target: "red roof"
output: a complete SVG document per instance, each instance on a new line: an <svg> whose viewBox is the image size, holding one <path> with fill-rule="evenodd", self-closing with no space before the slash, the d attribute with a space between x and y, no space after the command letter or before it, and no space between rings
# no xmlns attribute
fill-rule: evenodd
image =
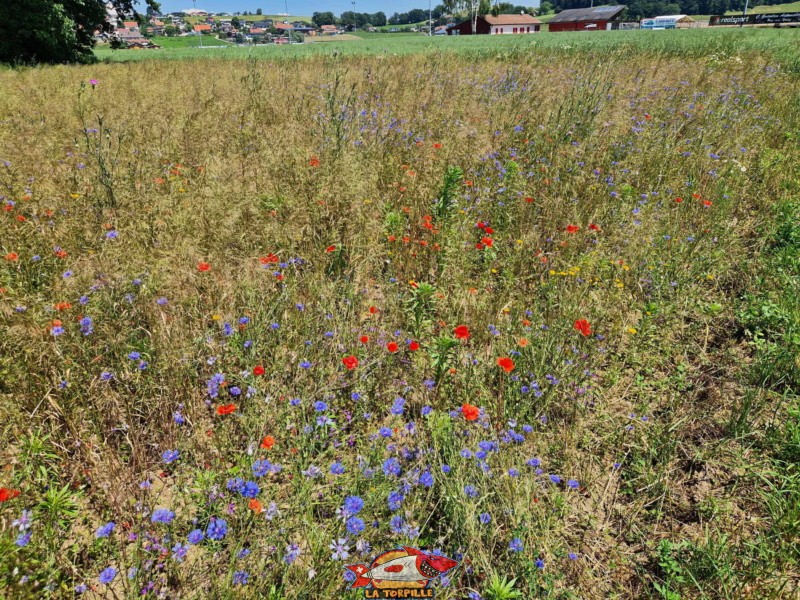
<svg viewBox="0 0 800 600"><path fill-rule="evenodd" d="M138 23L135 21L127 21L123 22L124 27L128 29L134 29L139 27Z"/></svg>
<svg viewBox="0 0 800 600"><path fill-rule="evenodd" d="M251 34L262 34L266 32L266 29L262 28L251 28L250 31Z"/></svg>
<svg viewBox="0 0 800 600"><path fill-rule="evenodd" d="M501 14L497 16L487 15L483 17L489 24L494 26L511 25L534 25L543 23L538 19L526 14Z"/></svg>
<svg viewBox="0 0 800 600"><path fill-rule="evenodd" d="M294 29L294 26L290 24L280 23L276 23L275 22L274 27L279 30L289 30Z"/></svg>
<svg viewBox="0 0 800 600"><path fill-rule="evenodd" d="M197 32L206 31L211 31L211 26L207 24L197 24L195 25L194 26L194 31L199 31Z"/></svg>

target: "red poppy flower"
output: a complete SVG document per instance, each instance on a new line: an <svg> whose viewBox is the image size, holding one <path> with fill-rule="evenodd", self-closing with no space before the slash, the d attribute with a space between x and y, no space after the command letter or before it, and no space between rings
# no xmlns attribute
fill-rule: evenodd
<svg viewBox="0 0 800 600"><path fill-rule="evenodd" d="M3 487L0 490L0 502L5 502L15 498L20 495L20 490L14 490Z"/></svg>
<svg viewBox="0 0 800 600"><path fill-rule="evenodd" d="M571 224L566 227L566 232L571 234L574 233L578 232L580 229L580 227L576 225Z"/></svg>
<svg viewBox="0 0 800 600"><path fill-rule="evenodd" d="M481 243L487 247L491 248L493 245L493 239L489 237L484 237L481 239Z"/></svg>
<svg viewBox="0 0 800 600"><path fill-rule="evenodd" d="M418 350L420 346L418 342L414 341L412 341L408 346L409 350L413 352L414 351Z"/></svg>
<svg viewBox="0 0 800 600"><path fill-rule="evenodd" d="M452 331L457 339L469 339L470 335L470 331L466 325L459 325Z"/></svg>
<svg viewBox="0 0 800 600"><path fill-rule="evenodd" d="M501 357L497 359L497 365L503 369L507 374L514 370L515 365L512 359L508 357Z"/></svg>
<svg viewBox="0 0 800 600"><path fill-rule="evenodd" d="M331 245L325 249L325 252L328 253L332 252L336 250L336 246L335 245Z"/></svg>
<svg viewBox="0 0 800 600"><path fill-rule="evenodd" d="M705 207L709 207L713 205L712 201L708 200L703 200L703 204Z"/></svg>
<svg viewBox="0 0 800 600"><path fill-rule="evenodd" d="M261 376L265 374L265 369L262 365L258 365L253 368L253 375L257 376Z"/></svg>
<svg viewBox="0 0 800 600"><path fill-rule="evenodd" d="M483 222L478 222L476 225L478 228L483 230L484 229L487 227L487 224Z"/></svg>
<svg viewBox="0 0 800 600"><path fill-rule="evenodd" d="M580 319L575 321L573 326L575 330L579 331L584 337L591 335L591 329L589 321L585 319Z"/></svg>
<svg viewBox="0 0 800 600"><path fill-rule="evenodd" d="M396 353L399 349L399 347L397 343L393 342L389 342L386 347L387 351L391 353Z"/></svg>
<svg viewBox="0 0 800 600"><path fill-rule="evenodd" d="M18 259L18 254L13 252L10 252L4 256L7 261L17 261Z"/></svg>
<svg viewBox="0 0 800 600"><path fill-rule="evenodd" d="M253 511L257 513L263 512L263 507L262 503L258 500L253 498L248 501L248 508Z"/></svg>
<svg viewBox="0 0 800 600"><path fill-rule="evenodd" d="M320 161L318 157L314 156L312 156L309 160L309 166L313 168L316 168L320 166Z"/></svg>
<svg viewBox="0 0 800 600"><path fill-rule="evenodd" d="M678 203L682 203L683 201L684 200L680 197L676 197L678 198L675 198L675 202Z"/></svg>
<svg viewBox="0 0 800 600"><path fill-rule="evenodd" d="M593 223L589 225L589 229L593 231L600 231L601 229L599 225Z"/></svg>
<svg viewBox="0 0 800 600"><path fill-rule="evenodd" d="M467 421L473 421L479 418L480 411L478 407L467 403L462 405L461 410L464 417Z"/></svg>
<svg viewBox="0 0 800 600"><path fill-rule="evenodd" d="M72 307L70 303L65 301L63 302L55 303L54 308L59 311L68 310Z"/></svg>
<svg viewBox="0 0 800 600"><path fill-rule="evenodd" d="M269 450L275 445L276 441L274 437L268 435L263 438L260 445L261 448Z"/></svg>
<svg viewBox="0 0 800 600"><path fill-rule="evenodd" d="M374 306L370 306L369 308L369 312L372 314L375 314L380 311L379 310L378 308Z"/></svg>
<svg viewBox="0 0 800 600"><path fill-rule="evenodd" d="M351 370L357 367L360 364L356 356L350 355L342 359L342 362L347 369Z"/></svg>
<svg viewBox="0 0 800 600"><path fill-rule="evenodd" d="M205 262L200 262L197 267L200 272L206 272L211 270L211 266L209 263Z"/></svg>
<svg viewBox="0 0 800 600"><path fill-rule="evenodd" d="M263 264L269 264L278 263L279 261L279 257L272 253L270 253L265 256L260 258L259 259L260 263Z"/></svg>
<svg viewBox="0 0 800 600"><path fill-rule="evenodd" d="M227 415L233 413L237 408L235 404L229 404L227 405L221 405L216 408L216 413L219 415Z"/></svg>
<svg viewBox="0 0 800 600"><path fill-rule="evenodd" d="M54 255L59 258L63 259L68 257L68 253L63 249L59 249L54 251Z"/></svg>
<svg viewBox="0 0 800 600"><path fill-rule="evenodd" d="M484 230L486 234L490 234L494 233L494 229L492 227L486 226L484 229Z"/></svg>
<svg viewBox="0 0 800 600"><path fill-rule="evenodd" d="M526 197L525 200L526 203L533 203L534 201L535 200L531 197Z"/></svg>
<svg viewBox="0 0 800 600"><path fill-rule="evenodd" d="M433 148L437 150L442 148L442 144L440 143L434 143L432 146Z"/></svg>

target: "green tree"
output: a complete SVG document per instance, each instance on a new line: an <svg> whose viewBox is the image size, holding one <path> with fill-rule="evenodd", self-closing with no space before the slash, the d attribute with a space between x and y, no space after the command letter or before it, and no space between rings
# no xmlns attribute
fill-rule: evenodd
<svg viewBox="0 0 800 600"><path fill-rule="evenodd" d="M337 21L335 15L331 12L315 12L312 16L312 22L318 27L325 25L335 25Z"/></svg>
<svg viewBox="0 0 800 600"><path fill-rule="evenodd" d="M231 26L237 29L241 28L241 23L238 17L234 16L231 21Z"/></svg>
<svg viewBox="0 0 800 600"><path fill-rule="evenodd" d="M263 10L261 8L257 8L256 13L256 15L260 16L263 15Z"/></svg>
<svg viewBox="0 0 800 600"><path fill-rule="evenodd" d="M95 42L93 36L95 31L110 32L116 24L108 23L104 2L96 0L0 0L0 62L29 64L38 63L90 63L96 60L92 51ZM136 20L139 16L133 5L135 0L110 0L119 14L132 14ZM159 6L155 0L145 0L146 4L154 10L158 10Z"/></svg>

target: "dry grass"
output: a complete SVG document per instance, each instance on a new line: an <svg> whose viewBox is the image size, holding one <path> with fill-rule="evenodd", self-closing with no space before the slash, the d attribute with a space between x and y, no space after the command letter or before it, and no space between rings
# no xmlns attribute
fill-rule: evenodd
<svg viewBox="0 0 800 600"><path fill-rule="evenodd" d="M766 552L779 514L758 501L770 468L753 446L783 413L772 390L760 390L748 436L732 426L751 387L745 377L752 352L737 332L739 300L753 285L775 202L790 197L798 121L797 80L763 54L744 62L720 55L683 60L654 56L600 61L585 53L554 64L541 56L468 58L438 53L425 56L322 58L289 62L204 60L0 72L0 161L0 191L8 203L2 233L0 275L0 385L6 464L0 483L23 493L2 506L0 579L14 597L67 597L78 583L93 585L95 597L135 597L148 583L169 596L301 598L343 593L342 567L403 543L437 549L464 562L437 597L463 598L473 591L491 599L490 575L510 575L525 597L778 597L788 592L797 556ZM230 477L249 479L257 457L282 464L283 470L258 479L260 501L281 511L272 521L248 508L248 499L225 488ZM193 547L184 563L174 560L175 544L216 516L228 519L228 536ZM337 510L349 494L364 497L365 533L348 534ZM19 548L11 522L23 507L35 511L31 543ZM479 451L478 440L498 442L485 461L460 457L461 450ZM330 541L347 536L351 559L331 559ZM442 350L458 324L467 324L473 337ZM171 525L151 523L154 508L170 508L177 516ZM459 410L465 402L483 408L481 420L467 423ZM228 386L210 398L207 381L223 372ZM96 581L109 564L121 570L111 587ZM401 461L402 476L386 475L381 466L391 456ZM110 520L118 526L108 539L86 534ZM464 171L448 193L442 187L450 165ZM386 504L389 492L401 490L406 498L395 511ZM585 338L572 327L577 319L589 319L593 333ZM499 356L513 357L515 370L506 375L495 364ZM290 542L303 549L292 565L284 559ZM237 570L250 573L247 586L232 586ZM278 440L271 451L257 447L266 434ZM164 465L162 452L179 449L179 460ZM369 541L373 550L357 556L356 539ZM341 360L352 353L361 363L350 372ZM80 317L92 317L92 334L81 333ZM397 396L406 399L401 415L389 413ZM229 402L238 410L222 417L214 409ZM431 488L418 483L428 469L436 480ZM303 475L312 463L323 471L319 479ZM343 476L327 472L334 461L346 467ZM65 333L53 336L53 319L62 320ZM510 551L511 539L520 538L524 551ZM281 264L259 261L274 252ZM434 200L452 198L449 211Z"/></svg>

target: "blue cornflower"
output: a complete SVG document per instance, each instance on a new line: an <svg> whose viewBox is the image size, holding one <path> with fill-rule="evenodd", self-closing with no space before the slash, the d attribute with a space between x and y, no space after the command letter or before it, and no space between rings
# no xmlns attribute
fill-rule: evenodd
<svg viewBox="0 0 800 600"><path fill-rule="evenodd" d="M365 528L364 522L360 517L352 516L347 520L346 524L346 528L349 533L353 535L357 535L362 532Z"/></svg>
<svg viewBox="0 0 800 600"><path fill-rule="evenodd" d="M340 462L336 462L331 465L330 469L330 473L336 475L340 475L344 473L345 471L345 467Z"/></svg>
<svg viewBox="0 0 800 600"><path fill-rule="evenodd" d="M237 492L241 492L244 485L244 480L239 477L235 477L237 478L229 479L226 484L226 488L230 491Z"/></svg>
<svg viewBox="0 0 800 600"><path fill-rule="evenodd" d="M441 471L446 474L450 473L451 472L451 468L449 465L445 464L444 463L441 467Z"/></svg>
<svg viewBox="0 0 800 600"><path fill-rule="evenodd" d="M421 412L422 416L425 416L430 415L433 409L429 406L428 407L427 405L422 407Z"/></svg>
<svg viewBox="0 0 800 600"><path fill-rule="evenodd" d="M162 523L167 524L171 523L175 519L175 512L168 509L163 508L159 508L154 511L151 517L151 522L156 523Z"/></svg>
<svg viewBox="0 0 800 600"><path fill-rule="evenodd" d="M302 552L298 544L294 543L289 543L285 549L286 553L283 559L286 564L289 565L293 564Z"/></svg>
<svg viewBox="0 0 800 600"><path fill-rule="evenodd" d="M384 474L388 476L390 475L399 476L401 472L401 467L399 461L393 457L386 460L383 464L383 468Z"/></svg>
<svg viewBox="0 0 800 600"><path fill-rule="evenodd" d="M312 367L312 363L311 362L307 360L303 360L299 365L300 367L304 369L308 369Z"/></svg>
<svg viewBox="0 0 800 600"><path fill-rule="evenodd" d="M509 544L509 550L513 552L521 552L523 549L523 543L518 537L514 537Z"/></svg>
<svg viewBox="0 0 800 600"><path fill-rule="evenodd" d="M484 525L489 523L491 521L491 517L489 513L484 512L479 515L479 522Z"/></svg>
<svg viewBox="0 0 800 600"><path fill-rule="evenodd" d="M96 530L95 534L96 538L107 538L113 531L116 525L114 522L109 522Z"/></svg>
<svg viewBox="0 0 800 600"><path fill-rule="evenodd" d="M115 578L118 572L114 567L109 566L100 573L99 578L100 583L104 584L108 584L112 582Z"/></svg>
<svg viewBox="0 0 800 600"><path fill-rule="evenodd" d="M260 493L260 488L257 483L252 481L248 481L244 483L244 484L240 492L243 497L248 498L254 498Z"/></svg>
<svg viewBox="0 0 800 600"><path fill-rule="evenodd" d="M341 538L337 540L333 540L329 546L329 548L333 551L331 557L332 560L343 560L347 559L350 555L347 546L347 538Z"/></svg>
<svg viewBox="0 0 800 600"><path fill-rule="evenodd" d="M391 437L393 433L391 428L387 427L381 427L379 430L379 435L382 437L386 438Z"/></svg>
<svg viewBox="0 0 800 600"><path fill-rule="evenodd" d="M184 545L178 542L172 547L173 559L177 562L182 562L185 557L186 557L189 547L188 545Z"/></svg>
<svg viewBox="0 0 800 600"><path fill-rule="evenodd" d="M270 472L274 470L274 466L269 460L265 459L261 459L254 462L251 469L254 476L257 477L262 477L266 475Z"/></svg>
<svg viewBox="0 0 800 600"><path fill-rule="evenodd" d="M570 479L567 481L567 485L569 488L574 490L579 488L580 486L579 482L574 479Z"/></svg>
<svg viewBox="0 0 800 600"><path fill-rule="evenodd" d="M227 520L217 517L212 517L207 528L206 533L207 537L212 540L222 540L228 532Z"/></svg>
<svg viewBox="0 0 800 600"><path fill-rule="evenodd" d="M464 486L464 492L468 497L472 498L477 497L478 493L477 489L473 486L471 485L468 485Z"/></svg>
<svg viewBox="0 0 800 600"><path fill-rule="evenodd" d="M328 404L321 400L319 400L314 403L313 407L314 407L315 411L320 412L322 412L328 409Z"/></svg>
<svg viewBox="0 0 800 600"><path fill-rule="evenodd" d="M539 569L544 569L545 565L545 563L543 559L537 558L534 562L535 566Z"/></svg>
<svg viewBox="0 0 800 600"><path fill-rule="evenodd" d="M79 322L81 331L85 336L92 334L94 330L92 318L88 316L84 316Z"/></svg>
<svg viewBox="0 0 800 600"><path fill-rule="evenodd" d="M405 403L405 399L399 397L394 400L392 407L390 411L392 415L402 415L404 410Z"/></svg>
<svg viewBox="0 0 800 600"><path fill-rule="evenodd" d="M112 372L107 371L103 371L100 376L101 381L110 381L114 377Z"/></svg>
<svg viewBox="0 0 800 600"><path fill-rule="evenodd" d="M396 514L390 521L390 528L393 533L398 534L403 533L404 521L402 517Z"/></svg>
<svg viewBox="0 0 800 600"><path fill-rule="evenodd" d="M129 359L134 360L139 360L141 357L141 353L137 351L132 351L127 355Z"/></svg>
<svg viewBox="0 0 800 600"><path fill-rule="evenodd" d="M179 458L179 450L167 450L162 453L162 461L167 464L169 464L173 462Z"/></svg>
<svg viewBox="0 0 800 600"><path fill-rule="evenodd" d="M359 513L363 509L364 503L363 499L358 496L348 496L344 501L343 506L344 512L349 515L354 515Z"/></svg>
<svg viewBox="0 0 800 600"><path fill-rule="evenodd" d="M241 394L241 390L242 389L237 386L232 386L229 390L230 395L235 397L240 395Z"/></svg>
<svg viewBox="0 0 800 600"><path fill-rule="evenodd" d="M242 571L235 571L232 578L232 582L234 586L240 586L247 585L249 580L250 576L248 572L242 570Z"/></svg>
<svg viewBox="0 0 800 600"><path fill-rule="evenodd" d="M555 484L557 484L561 482L561 477L557 475L553 474L552 473L549 477L550 481Z"/></svg>
<svg viewBox="0 0 800 600"><path fill-rule="evenodd" d="M426 487L432 487L434 483L434 478L430 472L426 470L426 471L421 474L419 480L420 484Z"/></svg>
<svg viewBox="0 0 800 600"><path fill-rule="evenodd" d="M187 539L190 544L194 545L198 544L202 541L204 537L204 533L199 529L195 529L188 534Z"/></svg>
<svg viewBox="0 0 800 600"><path fill-rule="evenodd" d="M387 500L388 504L390 510L394 511L398 510L401 506L405 498L403 494L399 491L392 491L388 496Z"/></svg>
<svg viewBox="0 0 800 600"><path fill-rule="evenodd" d="M519 476L519 472L518 470L514 468L510 468L508 471L508 475L511 477L517 477Z"/></svg>
<svg viewBox="0 0 800 600"><path fill-rule="evenodd" d="M165 297L159 297L156 301L156 303L160 306L164 306L168 304L168 299Z"/></svg>
<svg viewBox="0 0 800 600"><path fill-rule="evenodd" d="M27 546L30 542L32 533L29 531L23 532L25 533L20 533L17 537L15 541L15 545L19 547L23 547Z"/></svg>
<svg viewBox="0 0 800 600"><path fill-rule="evenodd" d="M62 326L53 326L51 330L51 334L56 337L63 334L64 330Z"/></svg>

